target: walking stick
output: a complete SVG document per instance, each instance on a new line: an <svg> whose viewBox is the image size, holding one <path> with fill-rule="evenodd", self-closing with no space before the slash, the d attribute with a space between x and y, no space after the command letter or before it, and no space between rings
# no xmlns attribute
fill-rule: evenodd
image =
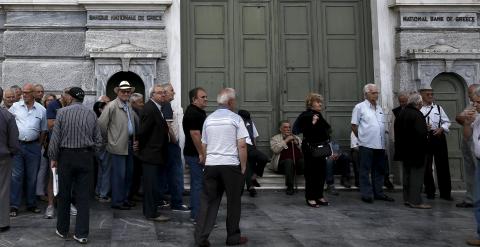
<svg viewBox="0 0 480 247"><path fill-rule="evenodd" d="M294 176L293 180L294 178L294 192L296 193L298 190L298 186L296 178L296 162L294 150L295 144L296 143L292 142L292 150L293 162ZM295 140L295 135L294 138Z"/></svg>

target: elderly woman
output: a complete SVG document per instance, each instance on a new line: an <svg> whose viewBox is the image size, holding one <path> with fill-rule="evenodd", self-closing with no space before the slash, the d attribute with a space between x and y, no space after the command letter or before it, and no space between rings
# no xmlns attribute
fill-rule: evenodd
<svg viewBox="0 0 480 247"><path fill-rule="evenodd" d="M298 116L298 129L303 135L302 150L303 150L305 166L304 170L305 178L305 194L307 206L318 208L320 206L328 206L329 202L323 197L323 191L326 174L326 157L312 155L313 147L317 147L320 145L328 145L330 140L331 126L326 121L321 114L323 102L323 98L320 94L310 93L306 98L305 102L307 109Z"/></svg>

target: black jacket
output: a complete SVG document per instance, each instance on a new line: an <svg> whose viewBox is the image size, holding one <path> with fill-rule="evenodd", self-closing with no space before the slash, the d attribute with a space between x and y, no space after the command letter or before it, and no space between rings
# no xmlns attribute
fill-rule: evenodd
<svg viewBox="0 0 480 247"><path fill-rule="evenodd" d="M301 134L303 133L304 142L309 143L319 143L326 142L330 140L331 127L325 120L320 112L315 111L311 109L307 109L307 110L301 113L298 118L298 128ZM313 116L317 115L319 118L315 125L312 124Z"/></svg>
<svg viewBox="0 0 480 247"><path fill-rule="evenodd" d="M393 115L394 113L395 118L398 118L400 114L403 109L401 106L399 106L393 109L392 108Z"/></svg>
<svg viewBox="0 0 480 247"><path fill-rule="evenodd" d="M395 160L406 161L418 161L414 163L423 164L427 149L428 133L427 126L422 113L412 105L408 104L395 120L394 124L395 144Z"/></svg>
<svg viewBox="0 0 480 247"><path fill-rule="evenodd" d="M168 132L168 126L156 104L150 99L145 105L140 116L140 126L138 134L139 148L140 149L138 157L144 162L154 165L164 165L167 161L168 151L167 146L169 141Z"/></svg>

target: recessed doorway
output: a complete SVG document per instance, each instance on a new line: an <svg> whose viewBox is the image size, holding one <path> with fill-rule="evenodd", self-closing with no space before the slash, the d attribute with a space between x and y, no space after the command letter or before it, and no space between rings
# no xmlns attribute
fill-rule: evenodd
<svg viewBox="0 0 480 247"><path fill-rule="evenodd" d="M112 100L116 98L116 95L114 91L114 88L118 86L120 82L125 80L129 82L131 86L135 87L135 92L142 94L146 99L145 94L145 87L144 83L140 77L136 74L132 72L123 72L123 71L115 74L108 80L107 84L106 93L108 97Z"/></svg>

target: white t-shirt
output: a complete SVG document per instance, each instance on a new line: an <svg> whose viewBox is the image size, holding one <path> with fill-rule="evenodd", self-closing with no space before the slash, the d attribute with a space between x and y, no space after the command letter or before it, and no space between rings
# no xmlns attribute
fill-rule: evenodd
<svg viewBox="0 0 480 247"><path fill-rule="evenodd" d="M225 108L218 109L207 117L204 123L201 142L207 145L206 156L206 166L227 165L240 165L237 143L237 140L248 137L249 135L242 119L239 115Z"/></svg>
<svg viewBox="0 0 480 247"><path fill-rule="evenodd" d="M254 123L252 121L253 137L256 138L259 136L259 135ZM252 141L249 135L248 137L247 135L246 139L246 143L250 145L253 145ZM247 126L251 123L246 122ZM248 133L248 128L247 131Z"/></svg>
<svg viewBox="0 0 480 247"><path fill-rule="evenodd" d="M473 122L471 126L473 130L473 134L472 137L474 145L474 153L476 158L479 159L480 159L480 114L477 114L475 121Z"/></svg>
<svg viewBox="0 0 480 247"><path fill-rule="evenodd" d="M354 124L358 126L358 142L359 146L367 147L374 149L385 149L385 117L381 106L377 104L375 108L367 99L355 106L352 113L352 117L351 124Z"/></svg>

